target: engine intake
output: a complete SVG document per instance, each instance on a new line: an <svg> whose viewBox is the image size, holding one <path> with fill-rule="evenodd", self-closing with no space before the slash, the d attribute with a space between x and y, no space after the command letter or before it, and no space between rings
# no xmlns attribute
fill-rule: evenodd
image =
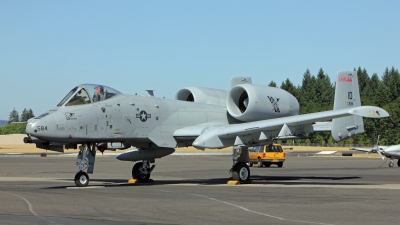
<svg viewBox="0 0 400 225"><path fill-rule="evenodd" d="M226 98L228 92L223 90L213 89L209 88L193 87L187 87L178 91L174 98L177 100L201 103L212 104L216 105L225 106Z"/></svg>
<svg viewBox="0 0 400 225"><path fill-rule="evenodd" d="M234 118L244 122L248 122L283 117L288 116L297 115L299 110L299 104L296 98L288 92L282 89L270 87L248 84L241 84L232 88L228 94L226 104L228 112Z"/></svg>

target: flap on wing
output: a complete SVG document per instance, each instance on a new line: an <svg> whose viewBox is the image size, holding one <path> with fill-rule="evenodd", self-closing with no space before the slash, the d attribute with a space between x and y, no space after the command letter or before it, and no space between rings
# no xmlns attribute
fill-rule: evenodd
<svg viewBox="0 0 400 225"><path fill-rule="evenodd" d="M332 122L314 122L316 123L312 125L313 127L314 132L330 132L332 129Z"/></svg>

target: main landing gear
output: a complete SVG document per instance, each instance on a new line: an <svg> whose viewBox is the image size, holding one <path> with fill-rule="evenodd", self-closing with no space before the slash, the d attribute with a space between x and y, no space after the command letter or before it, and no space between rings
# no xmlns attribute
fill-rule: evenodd
<svg viewBox="0 0 400 225"><path fill-rule="evenodd" d="M88 185L89 181L89 177L88 174L92 174L94 169L95 158L96 154L96 148L95 144L93 144L88 143L80 146L79 149L80 150L78 154L76 164L78 167L78 173L76 174L74 179L75 181L76 186L80 187L84 187Z"/></svg>
<svg viewBox="0 0 400 225"><path fill-rule="evenodd" d="M154 159L152 160L144 160L135 164L132 169L132 178L140 181L143 182L149 181L149 180L151 173L155 167L155 165L150 166L150 162L153 163L154 163Z"/></svg>
<svg viewBox="0 0 400 225"><path fill-rule="evenodd" d="M394 159L390 158L389 167L393 167L394 165L393 161L392 160ZM399 168L400 166L400 160L399 158L397 164Z"/></svg>
<svg viewBox="0 0 400 225"><path fill-rule="evenodd" d="M248 148L247 146L235 146L231 149L233 149L233 165L231 169L230 168L230 172L232 176L232 180L237 181L240 183L245 183L250 182L250 170L248 165L249 161L249 157Z"/></svg>

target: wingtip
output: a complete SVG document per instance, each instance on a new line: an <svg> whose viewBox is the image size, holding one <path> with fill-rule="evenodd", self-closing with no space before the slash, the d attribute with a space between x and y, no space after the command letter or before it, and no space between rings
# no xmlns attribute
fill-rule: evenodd
<svg viewBox="0 0 400 225"><path fill-rule="evenodd" d="M350 111L351 114L358 115L363 117L374 118L383 118L388 117L390 116L388 112L385 110L381 108L373 106L360 106L362 107L358 107L351 110Z"/></svg>

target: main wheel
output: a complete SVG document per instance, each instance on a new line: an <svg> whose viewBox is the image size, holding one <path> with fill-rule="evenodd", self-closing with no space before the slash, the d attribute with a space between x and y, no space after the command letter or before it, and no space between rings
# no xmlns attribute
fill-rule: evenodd
<svg viewBox="0 0 400 225"><path fill-rule="evenodd" d="M242 162L238 162L233 168L232 173L232 179L241 182L245 182L249 181L250 177L250 170L246 163Z"/></svg>
<svg viewBox="0 0 400 225"><path fill-rule="evenodd" d="M400 160L399 158L397 163L398 167L400 167Z"/></svg>
<svg viewBox="0 0 400 225"><path fill-rule="evenodd" d="M262 158L258 158L258 165L257 163L258 167L263 167L263 163L261 159Z"/></svg>
<svg viewBox="0 0 400 225"><path fill-rule="evenodd" d="M389 163L389 167L393 167L394 165L394 164L391 160Z"/></svg>
<svg viewBox="0 0 400 225"><path fill-rule="evenodd" d="M88 185L89 181L89 177L87 173L82 171L78 172L75 176L75 180L74 178L76 186L81 187L86 187Z"/></svg>
<svg viewBox="0 0 400 225"><path fill-rule="evenodd" d="M143 164L142 162L139 162L135 164L132 169L132 177L135 179L137 179L141 181L148 181L150 177L151 174L149 173L146 174L144 173L140 170Z"/></svg>

